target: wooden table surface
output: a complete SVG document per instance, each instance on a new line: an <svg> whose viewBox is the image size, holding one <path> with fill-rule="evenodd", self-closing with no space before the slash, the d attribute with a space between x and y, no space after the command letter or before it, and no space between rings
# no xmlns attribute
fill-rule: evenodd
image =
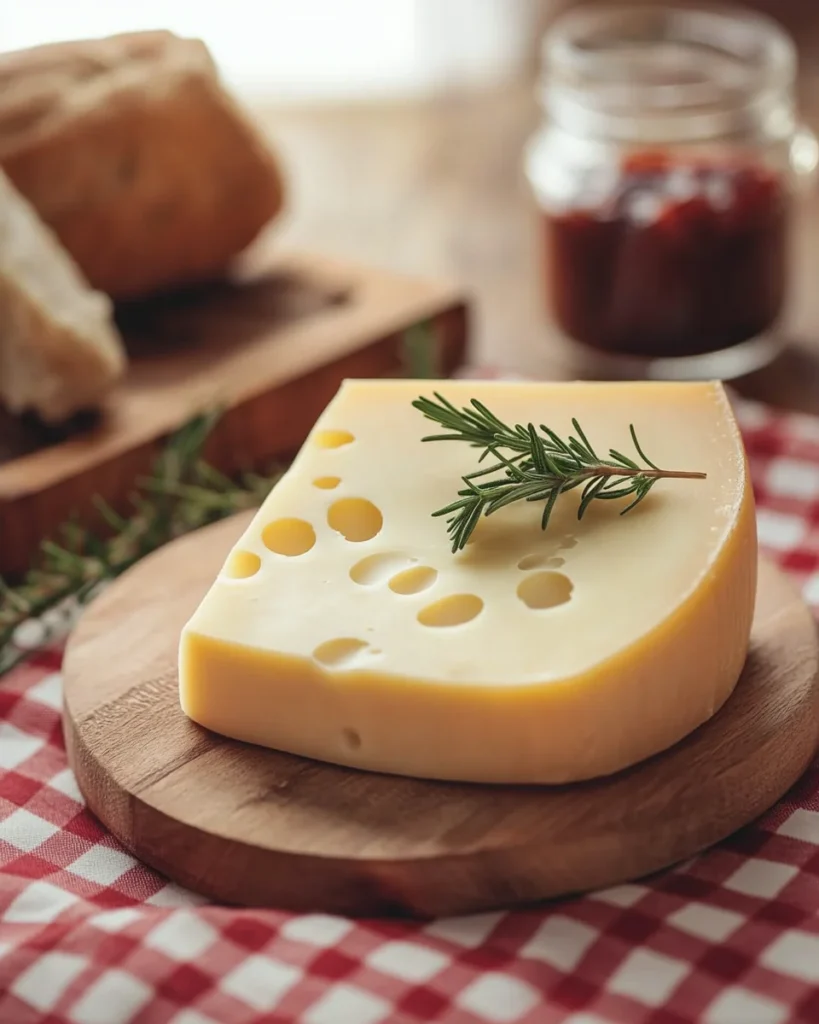
<svg viewBox="0 0 819 1024"><path fill-rule="evenodd" d="M413 103L261 111L262 120L276 142L291 179L289 211L273 233L276 245L308 247L332 254L352 256L398 270L445 276L462 284L473 300L472 359L554 378L573 374L557 360L553 333L540 302L537 216L522 170L522 146L539 121L533 82L523 82L486 94ZM819 189L812 190L796 231L792 297L782 329L789 346L775 365L739 383L742 392L779 405L819 413L819 284L815 268L819 259ZM804 72L801 91L806 121L819 129L819 68L811 58Z"/></svg>

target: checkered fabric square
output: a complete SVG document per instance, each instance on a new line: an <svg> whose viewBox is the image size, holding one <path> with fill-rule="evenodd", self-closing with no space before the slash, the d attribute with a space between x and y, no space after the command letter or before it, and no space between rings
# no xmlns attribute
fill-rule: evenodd
<svg viewBox="0 0 819 1024"><path fill-rule="evenodd" d="M60 723L61 688L59 651L41 654L0 681L0 1020L5 1024L190 1024L299 1021L305 1024L558 1024L772 1024L819 1021L819 762L768 815L692 862L648 880L525 912L488 914L423 924L231 909L206 904L140 865L111 838L85 809L66 761ZM808 601L819 611L819 421L738 403L758 500L760 545L800 584Z"/></svg>

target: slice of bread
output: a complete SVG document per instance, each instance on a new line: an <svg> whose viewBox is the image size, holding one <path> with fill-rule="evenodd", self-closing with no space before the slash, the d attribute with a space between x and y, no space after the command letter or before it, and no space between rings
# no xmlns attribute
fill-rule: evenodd
<svg viewBox="0 0 819 1024"><path fill-rule="evenodd" d="M61 422L76 412L96 406L124 372L126 361L124 347L113 324L111 301L105 296L90 289L74 262L31 206L0 171L0 400L12 413L33 412L46 422Z"/></svg>
<svg viewBox="0 0 819 1024"><path fill-rule="evenodd" d="M160 31L123 34L105 39L53 44L0 55L0 165L56 233L93 286L118 299L129 299L218 276L280 210L283 203L283 184L277 160L264 139L221 85L212 59L203 42Z"/></svg>

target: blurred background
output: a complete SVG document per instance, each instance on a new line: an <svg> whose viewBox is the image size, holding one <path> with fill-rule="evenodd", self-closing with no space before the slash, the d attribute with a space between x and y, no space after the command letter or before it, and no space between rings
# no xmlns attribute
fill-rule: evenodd
<svg viewBox="0 0 819 1024"><path fill-rule="evenodd" d="M543 319L538 257L538 225L522 166L522 151L539 120L536 92L541 37L553 18L571 4L561 0L330 0L267 0L209 4L188 0L143 0L138 4L93 0L43 0L0 6L0 37L5 50L63 39L102 36L121 31L162 27L206 40L228 84L248 103L278 148L290 182L289 210L275 228L281 245L355 258L396 270L448 276L464 286L473 300L472 359L544 375L550 372L549 328ZM800 223L795 245L800 250L786 325L792 349L781 374L775 369L746 386L753 395L819 410L819 300L811 286L818 249L819 208ZM793 35L800 53L799 99L801 116L815 128L819 120L819 5L812 0L754 0L748 5L773 16Z"/></svg>
<svg viewBox="0 0 819 1024"><path fill-rule="evenodd" d="M230 85L245 96L270 103L334 102L428 97L442 90L497 86L530 75L536 67L541 34L556 15L578 3L571 0L355 0L302 0L297 6L284 0L237 0L233 3L207 6L192 0L143 0L138 5L110 0L76 0L69 6L57 0L39 0L34 4L8 5L0 14L3 49L14 49L66 39L94 37L161 26L181 34L200 36L209 46ZM819 23L819 13L811 0L753 0L743 6L772 14L810 47L810 26Z"/></svg>

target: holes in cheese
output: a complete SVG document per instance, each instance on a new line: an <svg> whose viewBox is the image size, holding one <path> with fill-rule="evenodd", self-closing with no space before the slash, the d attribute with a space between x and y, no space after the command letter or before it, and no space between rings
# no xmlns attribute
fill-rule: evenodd
<svg viewBox="0 0 819 1024"><path fill-rule="evenodd" d="M572 534L564 534L556 545L549 551L532 552L526 555L518 561L517 565L520 570L525 571L548 568L557 569L565 565L565 559L555 552L572 549L578 544L577 538Z"/></svg>
<svg viewBox="0 0 819 1024"><path fill-rule="evenodd" d="M478 616L483 609L484 603L482 599L475 594L460 594L450 595L424 607L417 615L418 621L423 625L431 627L448 627L460 625L470 622Z"/></svg>
<svg viewBox="0 0 819 1024"><path fill-rule="evenodd" d="M558 556L549 556L542 553L534 553L524 556L517 564L519 569L526 571L539 568L559 568L565 564L565 559Z"/></svg>
<svg viewBox="0 0 819 1024"><path fill-rule="evenodd" d="M338 448L352 443L355 439L353 434L345 430L332 429L330 430L322 430L317 432L314 439L317 446L321 448L330 449Z"/></svg>
<svg viewBox="0 0 819 1024"><path fill-rule="evenodd" d="M345 728L342 732L342 739L345 746L354 751L360 749L362 742L361 736L355 729L349 728Z"/></svg>
<svg viewBox="0 0 819 1024"><path fill-rule="evenodd" d="M183 709L202 726L240 740L361 769L467 782L569 783L619 771L676 743L709 718L729 698L746 658L753 611L757 552L753 498L741 437L720 385L648 382L555 384L464 381L349 380L344 384L280 484L272 489L239 546L262 556L261 570L241 584L221 573L184 629L180 647L180 697ZM665 479L628 515L620 516L627 499L593 502L578 522L579 488L559 496L546 532L541 531L542 503L520 501L481 519L466 550L453 556L444 518L431 515L458 495L463 475L479 467L480 451L457 443L423 444L431 428L411 402L435 388L459 409L475 398L509 423L546 423L565 436L575 416L598 451L630 450L629 424L651 441L650 456L663 468L705 472L706 479ZM312 440L342 425L356 441L329 451ZM395 593L428 569L438 571L432 588L408 597ZM331 473L343 479L339 490L317 488L313 482ZM276 552L312 549L302 558L268 554L261 538ZM342 738L350 727L360 733L360 748ZM376 537L363 546L343 539Z"/></svg>
<svg viewBox="0 0 819 1024"><path fill-rule="evenodd" d="M566 603L570 600L573 590L573 585L570 579L562 573L545 571L532 574L521 581L517 588L517 595L528 608L539 610L552 608Z"/></svg>
<svg viewBox="0 0 819 1024"><path fill-rule="evenodd" d="M403 554L394 552L384 552L367 556L354 564L350 570L349 575L356 584L367 586L375 586L384 583L404 569L410 566L415 560Z"/></svg>
<svg viewBox="0 0 819 1024"><path fill-rule="evenodd" d="M548 556L536 553L524 556L517 564L519 570L527 571L535 568L539 568L544 566L548 560Z"/></svg>
<svg viewBox="0 0 819 1024"><path fill-rule="evenodd" d="M276 520L266 525L262 532L262 540L265 546L273 553L291 557L302 555L311 549L316 544L316 534L311 524L305 520L289 517Z"/></svg>
<svg viewBox="0 0 819 1024"><path fill-rule="evenodd" d="M328 525L350 542L363 542L371 539L379 533L383 525L382 513L372 502L363 498L343 498L333 503L328 510L327 519Z"/></svg>
<svg viewBox="0 0 819 1024"><path fill-rule="evenodd" d="M259 570L261 566L261 560L257 554L248 551L237 549L232 552L225 563L224 573L228 578L237 579L245 579L254 576Z"/></svg>
<svg viewBox="0 0 819 1024"><path fill-rule="evenodd" d="M367 642L356 638L349 638L345 637L332 639L321 644L314 650L313 657L322 664L328 667L341 668L351 665L368 646Z"/></svg>
<svg viewBox="0 0 819 1024"><path fill-rule="evenodd" d="M313 480L313 486L326 490L335 489L341 483L341 479L336 476L322 476Z"/></svg>
<svg viewBox="0 0 819 1024"><path fill-rule="evenodd" d="M398 573L390 579L388 585L390 589L397 594L406 595L416 594L428 589L434 584L438 577L438 571L428 566L415 566Z"/></svg>

